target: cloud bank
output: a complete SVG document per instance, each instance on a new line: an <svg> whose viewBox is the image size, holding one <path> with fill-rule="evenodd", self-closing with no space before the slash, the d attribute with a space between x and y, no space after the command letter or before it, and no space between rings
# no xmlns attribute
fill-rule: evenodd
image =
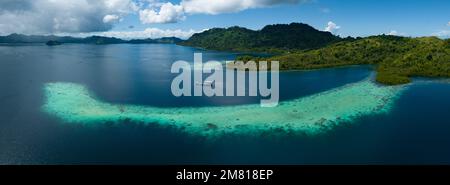
<svg viewBox="0 0 450 185"><path fill-rule="evenodd" d="M387 35L396 36L406 36L407 34L405 33L401 33L395 30L391 30L391 31L387 33Z"/></svg>
<svg viewBox="0 0 450 185"><path fill-rule="evenodd" d="M62 0L0 0L0 34L14 33L37 34L41 33L76 32L82 32L105 31L110 30L115 22L125 15L137 10L138 8L132 0L74 0L70 1Z"/></svg>
<svg viewBox="0 0 450 185"><path fill-rule="evenodd" d="M140 11L140 16L141 22L149 24L152 23L171 23L180 21L185 19L186 15L199 14L205 14L214 15L226 13L232 13L242 11L248 9L269 7L277 5L286 4L296 4L308 2L311 0L181 0L180 4L174 6L171 2L164 3L160 3L156 2L150 3L149 8L144 9Z"/></svg>
<svg viewBox="0 0 450 185"><path fill-rule="evenodd" d="M300 3L307 2L307 0L212 0L182 0L181 5L185 8L185 12L193 14L195 13L210 14L214 14L229 13L242 11L247 9L267 7L282 4L295 4Z"/></svg>
<svg viewBox="0 0 450 185"><path fill-rule="evenodd" d="M85 33L96 32L103 32L111 30L115 24L123 20L124 17L130 14L136 14L142 24L169 23L173 23L184 20L187 16L197 14L205 14L212 15L237 12L249 9L269 7L285 4L296 4L308 2L314 0L182 0L174 4L165 0L69 0L0 0L0 35L6 35L11 33L34 34Z"/></svg>
<svg viewBox="0 0 450 185"><path fill-rule="evenodd" d="M432 34L432 36L435 36L443 38L450 38L450 30L442 30L440 31L439 31L435 33Z"/></svg>
<svg viewBox="0 0 450 185"><path fill-rule="evenodd" d="M199 31L193 30L170 29L146 28L148 29L146 29L142 31L113 31L99 32L85 33L59 34L57 35L63 36L86 37L94 35L101 36L110 37L114 37L123 39L127 40L134 39L140 39L153 38L151 39L166 37L175 37L183 39L187 39L193 35L194 34L203 31L203 30Z"/></svg>
<svg viewBox="0 0 450 185"><path fill-rule="evenodd" d="M435 36L443 38L450 38L450 30L446 29L442 30L441 30L431 34L433 35L431 36ZM448 27L450 27L450 20L447 24Z"/></svg>

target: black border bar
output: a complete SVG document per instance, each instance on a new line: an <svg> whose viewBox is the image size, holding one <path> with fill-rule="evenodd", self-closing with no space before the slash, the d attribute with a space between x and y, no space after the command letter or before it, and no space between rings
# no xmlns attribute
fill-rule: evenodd
<svg viewBox="0 0 450 185"><path fill-rule="evenodd" d="M248 166L244 165L234 166L199 165L185 166L117 166L111 165L101 166L67 165L57 166L59 165L29 166L0 166L0 176L1 180L7 179L14 180L35 180L52 181L56 179L62 179L61 183L74 181L85 182L92 182L92 180L102 182L106 181L132 183L133 182L145 182L142 184L251 184L305 184L305 182L312 182L316 183L325 182L391 182L387 179L393 179L402 182L421 180L429 181L440 180L448 181L450 178L450 166L365 166L361 165L357 166L269 166L264 165ZM177 180L177 172L181 172L184 170L191 172L211 172L221 176L221 170L229 171L240 170L262 170L263 178L268 169L274 172L269 178L259 179L230 179L222 180L218 177L214 178L210 177L207 183L202 180Z"/></svg>

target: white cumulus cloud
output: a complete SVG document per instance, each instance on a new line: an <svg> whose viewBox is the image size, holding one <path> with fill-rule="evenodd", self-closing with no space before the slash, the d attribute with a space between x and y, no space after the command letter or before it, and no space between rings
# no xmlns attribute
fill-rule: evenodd
<svg viewBox="0 0 450 185"><path fill-rule="evenodd" d="M208 14L215 14L228 13L237 12L248 9L266 7L281 4L295 4L305 2L308 0L182 0L181 5L185 8L185 12L193 14L197 13Z"/></svg>
<svg viewBox="0 0 450 185"><path fill-rule="evenodd" d="M400 32L399 32L395 30L391 30L391 31L387 33L387 35L398 36L405 36L408 34Z"/></svg>
<svg viewBox="0 0 450 185"><path fill-rule="evenodd" d="M329 21L327 24L327 25L324 30L325 31L329 32L334 33L341 28L341 27L334 23L335 22Z"/></svg>
<svg viewBox="0 0 450 185"><path fill-rule="evenodd" d="M104 15L103 22L106 23L111 23L116 21L120 19L121 18L117 15L106 15L105 17Z"/></svg>
<svg viewBox="0 0 450 185"><path fill-rule="evenodd" d="M141 22L146 24L153 23L172 23L180 21L178 20L183 20L185 17L183 9L184 8L180 5L173 5L172 3L168 2L169 3L162 4L158 12L154 9L147 9L141 10L139 11L139 15Z"/></svg>
<svg viewBox="0 0 450 185"><path fill-rule="evenodd" d="M162 3L156 0L150 0L148 4L148 8L141 9L139 13L141 22L144 23L172 23L177 22L186 18L186 15L199 14L209 14L213 15L225 13L230 13L242 11L247 9L268 7L283 4L293 4L304 3L312 0L181 0L180 4L175 5L169 2L167 3Z"/></svg>
<svg viewBox="0 0 450 185"><path fill-rule="evenodd" d="M74 0L70 1L64 0L0 0L0 34L18 33L31 34L53 33L66 32L82 32L105 31L111 29L114 22L129 13L136 11L138 7L132 0Z"/></svg>
<svg viewBox="0 0 450 185"><path fill-rule="evenodd" d="M391 35L396 36L400 34L395 30L391 30L388 34L387 32L387 35Z"/></svg>
<svg viewBox="0 0 450 185"><path fill-rule="evenodd" d="M387 33L387 35L398 36L407 36L407 34L402 32L399 32L395 30L391 30L391 31Z"/></svg>

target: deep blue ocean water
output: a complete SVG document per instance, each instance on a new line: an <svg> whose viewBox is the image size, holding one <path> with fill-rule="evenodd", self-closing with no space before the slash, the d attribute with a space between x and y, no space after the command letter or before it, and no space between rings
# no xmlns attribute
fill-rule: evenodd
<svg viewBox="0 0 450 185"><path fill-rule="evenodd" d="M92 127L61 122L58 118L40 111L45 100L42 87L49 82L71 82L85 85L101 99L108 102L169 107L216 106L259 103L259 97L189 97L177 98L172 95L170 89L171 80L177 75L170 73L171 64L177 60L193 61L193 52L202 52L204 60L233 60L236 54L223 52L208 51L173 45L152 44L144 45L86 45L70 44L52 47L37 45L0 45L0 164L450 164L450 83L440 81L416 80L405 92L396 103L393 110L387 115L366 116L353 123L346 124L319 136L281 135L227 135L213 140L185 133L173 128L162 127L155 124L145 125L127 122L116 124L102 124ZM281 101L309 95L362 80L373 74L371 66L355 66L352 67L293 72L284 72L280 74L280 89Z"/></svg>

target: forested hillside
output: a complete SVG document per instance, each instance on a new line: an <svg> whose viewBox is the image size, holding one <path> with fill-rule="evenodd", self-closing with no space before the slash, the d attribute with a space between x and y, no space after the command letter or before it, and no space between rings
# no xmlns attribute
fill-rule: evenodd
<svg viewBox="0 0 450 185"><path fill-rule="evenodd" d="M292 53L261 59L246 56L237 58L244 61L255 60L279 61L281 70L290 70L313 69L348 65L363 64L376 64L377 68L377 81L386 84L401 84L410 82L410 77L418 76L427 77L450 77L450 39L444 40L434 37L412 38L382 35L358 39L348 39L319 49Z"/></svg>
<svg viewBox="0 0 450 185"><path fill-rule="evenodd" d="M298 23L292 23L290 24L283 24L269 25L260 30L256 31L241 27L219 28L215 28L199 33L195 34L188 40L179 44L183 45L197 47L208 49L229 51L252 52L279 53L294 50L299 50L319 48L340 40L340 38L328 32L320 31L306 24Z"/></svg>

